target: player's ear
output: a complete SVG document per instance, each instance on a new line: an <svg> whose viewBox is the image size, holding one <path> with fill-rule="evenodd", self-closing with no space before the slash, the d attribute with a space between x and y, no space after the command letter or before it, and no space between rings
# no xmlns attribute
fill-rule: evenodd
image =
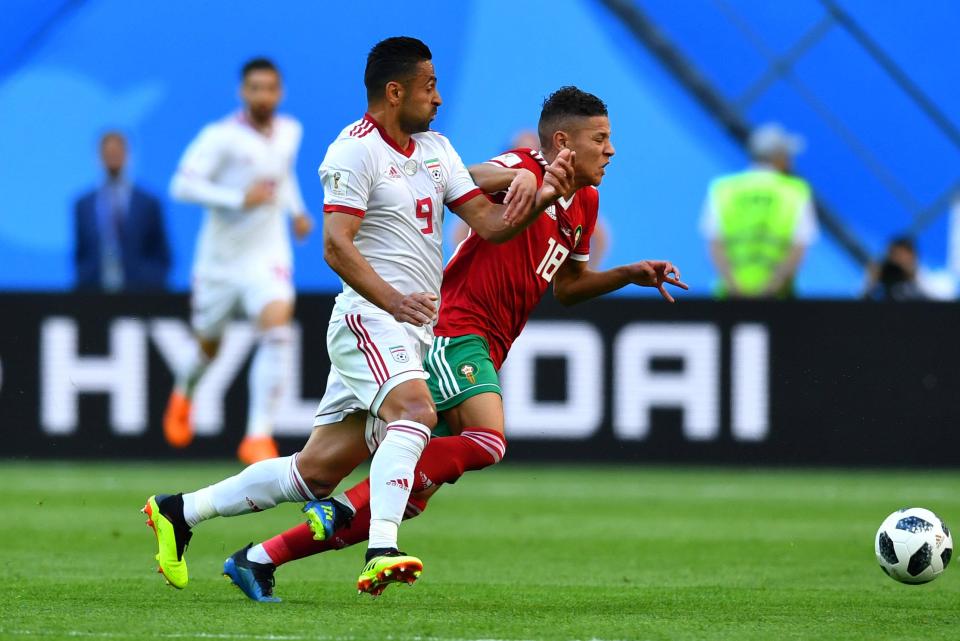
<svg viewBox="0 0 960 641"><path fill-rule="evenodd" d="M385 90L386 99L388 103L393 106L399 105L401 101L403 93L403 85L399 82L395 81L391 81L387 83Z"/></svg>
<svg viewBox="0 0 960 641"><path fill-rule="evenodd" d="M559 130L555 131L552 137L552 141L554 146L557 151L567 148L569 143L569 136L565 131Z"/></svg>

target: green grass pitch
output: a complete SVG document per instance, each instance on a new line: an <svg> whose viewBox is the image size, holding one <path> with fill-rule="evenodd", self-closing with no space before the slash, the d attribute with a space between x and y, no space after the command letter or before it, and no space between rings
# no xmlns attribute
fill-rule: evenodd
<svg viewBox="0 0 960 641"><path fill-rule="evenodd" d="M226 464L148 464L0 463L0 566L5 594L0 601L0 640L57 639L234 639L252 641L421 640L623 640L960 639L960 571L953 567L932 584L905 587L885 577L875 562L872 539L881 520L896 508L914 504L934 509L950 524L960 524L960 472L842 472L505 465L468 476L437 495L424 515L403 525L401 546L424 559L426 572L415 587L393 586L377 600L355 595L355 580L363 562L361 546L293 563L277 571L279 604L252 604L219 575L223 558L249 541L258 541L299 521L298 505L199 525L189 550L190 584L183 592L167 587L153 568L154 539L138 510L150 492L195 489L240 469Z"/></svg>

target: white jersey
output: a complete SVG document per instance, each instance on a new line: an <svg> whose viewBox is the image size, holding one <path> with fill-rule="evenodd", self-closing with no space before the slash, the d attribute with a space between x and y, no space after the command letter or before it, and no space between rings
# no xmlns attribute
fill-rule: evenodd
<svg viewBox="0 0 960 641"><path fill-rule="evenodd" d="M442 226L445 205L453 208L481 194L459 156L445 137L433 131L414 134L406 149L402 149L368 113L364 118L347 126L330 146L319 170L324 190L324 213L338 212L361 217L362 221L354 240L355 246L380 277L402 293L431 292L439 297L442 274ZM363 297L344 282L334 310L335 317L365 303Z"/></svg>
<svg viewBox="0 0 960 641"><path fill-rule="evenodd" d="M280 115L275 116L269 134L260 133L252 126L242 111L206 126L186 149L171 184L171 194L175 199L205 206L206 214L194 256L193 275L203 278L226 278L252 269L265 268L289 271L292 263L287 214L306 212L295 173L295 163L302 135L302 126L294 118ZM244 209L243 202L247 191L254 183L266 180L275 184L275 201L254 208Z"/></svg>

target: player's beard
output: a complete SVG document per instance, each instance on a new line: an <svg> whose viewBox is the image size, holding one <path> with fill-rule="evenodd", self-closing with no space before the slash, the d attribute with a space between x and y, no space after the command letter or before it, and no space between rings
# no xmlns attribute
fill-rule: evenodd
<svg viewBox="0 0 960 641"><path fill-rule="evenodd" d="M402 131L411 135L428 131L433 118L433 115L426 119L422 119L409 116L405 114L399 114L398 123Z"/></svg>

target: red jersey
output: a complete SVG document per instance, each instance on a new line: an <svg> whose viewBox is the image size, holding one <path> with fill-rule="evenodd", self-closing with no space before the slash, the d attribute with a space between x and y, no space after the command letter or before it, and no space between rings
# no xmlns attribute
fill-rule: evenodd
<svg viewBox="0 0 960 641"><path fill-rule="evenodd" d="M598 211L598 191L592 187L580 188L568 201L561 199L549 207L525 230L509 241L499 244L486 241L472 230L455 252L445 269L441 289L441 305L435 335L449 337L476 334L486 338L494 365L498 369L558 270L567 259L585 261L589 260L589 242L596 223ZM528 149L515 149L488 161L503 167L528 169L537 176L538 184L542 184L546 162L538 152ZM505 193L493 196L495 201L502 201Z"/></svg>

